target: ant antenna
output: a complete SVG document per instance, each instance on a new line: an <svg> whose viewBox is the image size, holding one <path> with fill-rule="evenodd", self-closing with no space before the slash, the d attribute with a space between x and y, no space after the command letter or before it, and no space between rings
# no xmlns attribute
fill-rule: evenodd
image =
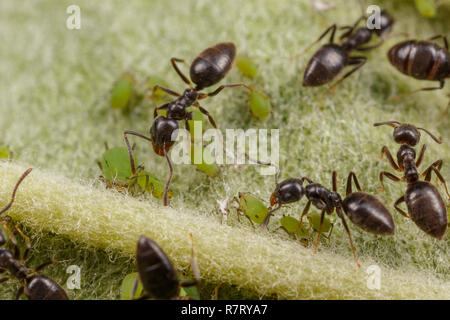
<svg viewBox="0 0 450 320"><path fill-rule="evenodd" d="M11 197L11 202L10 200L9 204L0 211L0 215L9 210L13 203L14 202L16 193L18 188L21 183L25 178L25 177L34 169L30 168L24 172L16 184Z"/></svg>
<svg viewBox="0 0 450 320"><path fill-rule="evenodd" d="M435 141L439 144L443 143L442 142L442 138L440 137L438 138L431 133L427 130L425 128L417 127L418 130L421 130L425 132Z"/></svg>
<svg viewBox="0 0 450 320"><path fill-rule="evenodd" d="M386 122L382 122L374 123L374 126L389 125L390 125L390 126L395 128L397 124L398 125L399 125L403 124L397 121L384 121Z"/></svg>

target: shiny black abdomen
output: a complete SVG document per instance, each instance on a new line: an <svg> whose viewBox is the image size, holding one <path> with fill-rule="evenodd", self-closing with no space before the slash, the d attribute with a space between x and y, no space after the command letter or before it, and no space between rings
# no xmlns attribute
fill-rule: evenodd
<svg viewBox="0 0 450 320"><path fill-rule="evenodd" d="M379 235L393 235L395 231L395 225L392 216L388 210L378 199L371 195L364 192L355 192L346 197L343 201L344 210L351 221L360 228L368 232Z"/></svg>
<svg viewBox="0 0 450 320"><path fill-rule="evenodd" d="M309 62L305 70L303 81L303 86L320 86L334 79L342 70L347 65L348 59L348 55L341 46L334 44L325 44L315 53Z"/></svg>
<svg viewBox="0 0 450 320"><path fill-rule="evenodd" d="M197 86L198 90L211 86L222 80L231 68L236 54L236 49L234 44L230 42L225 43L219 43L202 51L193 61L190 68L190 78Z"/></svg>
<svg viewBox="0 0 450 320"><path fill-rule="evenodd" d="M440 81L450 76L450 56L448 51L432 42L426 41L421 41L412 40L399 43L391 48L388 53L388 57L392 65L401 72L417 79Z"/></svg>
<svg viewBox="0 0 450 320"><path fill-rule="evenodd" d="M438 239L441 239L445 233L447 226L447 214L446 207L437 189L431 183L424 181L418 181L409 186L405 194L405 200L409 214L418 227L428 234Z"/></svg>
<svg viewBox="0 0 450 320"><path fill-rule="evenodd" d="M142 236L139 240L137 254L137 264L139 275L145 290L151 297L159 299L171 299L177 297L179 292L179 281L175 270L169 259L159 246L154 241Z"/></svg>
<svg viewBox="0 0 450 320"><path fill-rule="evenodd" d="M69 299L66 293L62 287L54 281L47 277L40 275L38 275L26 280L27 282L25 293L28 299L33 300L67 300Z"/></svg>

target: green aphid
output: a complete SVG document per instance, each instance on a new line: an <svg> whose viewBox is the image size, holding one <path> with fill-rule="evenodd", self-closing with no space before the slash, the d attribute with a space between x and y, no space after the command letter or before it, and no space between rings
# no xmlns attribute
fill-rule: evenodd
<svg viewBox="0 0 450 320"><path fill-rule="evenodd" d="M238 69L244 76L249 78L252 79L256 77L258 73L258 69L256 64L249 57L245 56L238 56L236 62Z"/></svg>
<svg viewBox="0 0 450 320"><path fill-rule="evenodd" d="M115 147L105 151L101 160L101 167L105 179L111 182L121 182L126 183L132 175L132 171L130 161L130 157L127 148L123 147ZM135 166L137 166L137 160L135 157Z"/></svg>
<svg viewBox="0 0 450 320"><path fill-rule="evenodd" d="M313 229L314 231L318 232L319 230L320 224L321 214L317 212L312 212L307 215L307 218L310 225ZM325 214L324 218L321 231L322 233L326 233L331 232L334 223L335 222L331 220L331 218L326 215Z"/></svg>
<svg viewBox="0 0 450 320"><path fill-rule="evenodd" d="M285 216L280 219L281 228L280 226L280 228L287 232L290 236L295 235L301 238L309 236L309 233L305 225L303 225L299 228L298 229L299 224L299 220L296 219L290 216Z"/></svg>
<svg viewBox="0 0 450 320"><path fill-rule="evenodd" d="M142 166L137 166L137 160L134 156L135 168L137 168L136 175L133 176L128 149L124 147L114 147L105 151L99 164L103 174L103 179L109 188L115 188L119 190L127 190L134 194L136 193L136 185L147 192L158 198L161 198L164 192L164 184L154 175L144 170ZM169 196L171 196L171 192L169 190Z"/></svg>
<svg viewBox="0 0 450 320"><path fill-rule="evenodd" d="M262 200L261 200L249 193L239 193L239 210L247 217L253 222L259 225L264 222L269 212L269 210Z"/></svg>
<svg viewBox="0 0 450 320"><path fill-rule="evenodd" d="M129 73L124 73L114 85L111 91L111 97L110 99L111 107L115 109L122 110L127 109L131 104L133 98L134 92L135 80L133 76Z"/></svg>
<svg viewBox="0 0 450 320"><path fill-rule="evenodd" d="M415 5L420 14L426 18L434 18L436 15L436 4L435 0L415 0Z"/></svg>
<svg viewBox="0 0 450 320"><path fill-rule="evenodd" d="M212 155L208 150L203 147L201 147L202 153L202 163L194 163L195 153L194 143L192 143L191 148L191 163L195 165L198 170L203 172L212 177L216 176L218 175L220 171L218 166L215 161L214 157Z"/></svg>
<svg viewBox="0 0 450 320"><path fill-rule="evenodd" d="M162 198L164 194L165 186L165 184L160 181L156 176L146 171L142 170L137 174L138 176L137 182L140 187L157 198ZM168 194L169 198L173 196L173 192L169 190Z"/></svg>
<svg viewBox="0 0 450 320"><path fill-rule="evenodd" d="M7 159L12 158L12 153L9 147L5 146L0 146L0 159Z"/></svg>
<svg viewBox="0 0 450 320"><path fill-rule="evenodd" d="M271 103L269 98L265 96L261 93L255 90L250 93L249 99L249 103L252 114L263 121L271 112L272 108Z"/></svg>
<svg viewBox="0 0 450 320"><path fill-rule="evenodd" d="M191 112L192 116L192 120L188 120L188 123L191 136L192 140L193 140L196 135L195 134L195 130L194 121L201 121L201 132L197 133L197 136L201 137L203 135L205 120L204 122L205 118L204 115L197 109L196 108Z"/></svg>
<svg viewBox="0 0 450 320"><path fill-rule="evenodd" d="M122 281L121 287L120 290L120 299L123 300L131 300L132 298L132 293L138 273L136 272L134 273L128 274ZM138 298L142 295L143 289L142 283L139 281L135 292L134 299Z"/></svg>
<svg viewBox="0 0 450 320"><path fill-rule="evenodd" d="M166 87L168 86L166 82L162 78L155 76L151 76L149 77L148 77L147 81L149 89L152 91L152 98L155 100L161 100L164 96L168 95L165 92L159 89L153 91L154 87L157 85L164 87Z"/></svg>

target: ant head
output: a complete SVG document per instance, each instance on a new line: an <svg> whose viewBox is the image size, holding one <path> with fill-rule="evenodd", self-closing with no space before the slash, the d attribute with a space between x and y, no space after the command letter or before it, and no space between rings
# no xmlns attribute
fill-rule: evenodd
<svg viewBox="0 0 450 320"><path fill-rule="evenodd" d="M394 127L394 131L393 136L395 141L400 144L406 144L410 146L414 146L419 143L420 139L420 134L419 130L426 132L434 141L440 144L442 142L441 138L436 137L427 130L423 128L415 126L411 124L401 123L397 121L388 121L384 122L375 123L374 126L389 125Z"/></svg>
<svg viewBox="0 0 450 320"><path fill-rule="evenodd" d="M278 204L282 205L288 203L295 202L299 200L303 197L304 193L304 189L302 183L300 179L290 178L283 181L277 185L275 190L272 194L270 200L271 206Z"/></svg>
<svg viewBox="0 0 450 320"><path fill-rule="evenodd" d="M196 101L198 97L198 93L197 90L191 88L184 90L183 96L187 101L189 105L191 105Z"/></svg>
<svg viewBox="0 0 450 320"><path fill-rule="evenodd" d="M167 152L170 147L175 143L176 136L172 137L175 132L179 127L177 121L173 119L169 119L163 116L158 116L154 121L152 126L150 129L150 133L153 144L154 151L159 155L164 156L164 150Z"/></svg>
<svg viewBox="0 0 450 320"><path fill-rule="evenodd" d="M382 10L380 14L380 28L378 29L379 28L374 29L375 33L380 37L386 36L385 35L389 32L390 32L392 28L395 21L393 17L385 10Z"/></svg>
<svg viewBox="0 0 450 320"><path fill-rule="evenodd" d="M420 133L415 126L414 126L410 124L402 124L394 128L393 136L395 141L396 142L400 144L406 144L410 146L414 146L418 144L420 140Z"/></svg>

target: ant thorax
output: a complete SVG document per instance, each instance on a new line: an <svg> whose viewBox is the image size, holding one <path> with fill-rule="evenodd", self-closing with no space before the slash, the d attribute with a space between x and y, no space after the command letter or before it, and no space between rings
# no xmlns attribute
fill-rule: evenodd
<svg viewBox="0 0 450 320"><path fill-rule="evenodd" d="M417 169L415 161L416 154L414 149L408 145L404 144L399 148L397 155L398 162L400 166L404 171L404 175L408 183L412 183L417 181L419 179L419 175Z"/></svg>

